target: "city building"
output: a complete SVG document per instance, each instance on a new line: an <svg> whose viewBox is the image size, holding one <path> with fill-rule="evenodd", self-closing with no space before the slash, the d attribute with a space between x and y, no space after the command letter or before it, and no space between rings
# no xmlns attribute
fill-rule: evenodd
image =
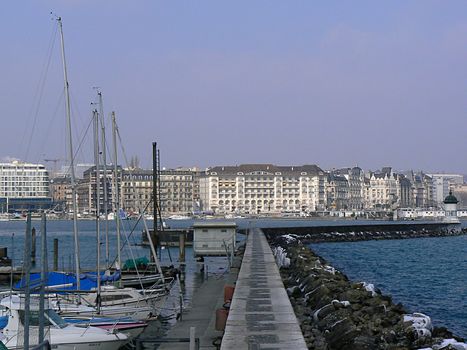
<svg viewBox="0 0 467 350"><path fill-rule="evenodd" d="M72 208L71 203L72 194L71 187L71 181L70 177L56 177L52 179L51 178L49 188L54 210L61 211L68 211Z"/></svg>
<svg viewBox="0 0 467 350"><path fill-rule="evenodd" d="M9 163L0 163L0 211L5 212L10 212L26 210L37 210L50 208L52 201L49 195L49 175L44 165L38 164L25 163L17 161Z"/></svg>
<svg viewBox="0 0 467 350"><path fill-rule="evenodd" d="M365 192L366 194L366 209L381 210L391 210L400 206L400 200L401 196L399 179L397 175L393 172L391 167L385 167L380 171L374 172L370 172L367 174L368 178L367 187Z"/></svg>
<svg viewBox="0 0 467 350"><path fill-rule="evenodd" d="M437 207L442 208L444 199L449 195L449 192L452 186L457 185L463 184L464 180L463 175L457 174L428 174L432 178L433 184L433 202Z"/></svg>
<svg viewBox="0 0 467 350"><path fill-rule="evenodd" d="M347 179L348 185L348 196L345 210L346 209L353 210L361 210L364 206L363 200L364 184L364 173L362 169L358 167L354 167L350 168L345 168L333 170L333 173L343 176Z"/></svg>
<svg viewBox="0 0 467 350"><path fill-rule="evenodd" d="M398 207L405 208L410 208L414 207L415 198L413 194L413 190L412 183L409 179L402 174L397 174L397 181L400 188L399 193L398 203Z"/></svg>
<svg viewBox="0 0 467 350"><path fill-rule="evenodd" d="M333 172L328 173L326 190L327 198L327 210L337 210L348 209L350 202L350 197L349 182L346 177L337 174Z"/></svg>
<svg viewBox="0 0 467 350"><path fill-rule="evenodd" d="M429 208L434 206L433 201L433 185L432 178L422 172L407 171L403 173L407 179L411 182L412 191L411 198L411 207L420 208Z"/></svg>
<svg viewBox="0 0 467 350"><path fill-rule="evenodd" d="M172 170L161 170L160 175L160 190L161 212L164 214L191 214L193 211L193 194L194 184L193 178L194 176L192 171L187 169L176 169Z"/></svg>
<svg viewBox="0 0 467 350"><path fill-rule="evenodd" d="M114 182L114 167L110 164L106 166L106 172L104 172L104 167L100 165L98 175L96 171L96 166L92 166L83 172L83 178L76 181L76 188L78 208L78 212L87 214L96 213L97 203L97 177L99 178L100 186L100 194L99 198L100 210L100 214L104 213L105 204L104 195L104 186L106 186L107 192L107 209L109 213L115 211L115 206L116 200L115 196L116 192ZM121 166L117 166L117 189L120 196L120 203L122 196L121 192L122 174L122 170Z"/></svg>
<svg viewBox="0 0 467 350"><path fill-rule="evenodd" d="M451 187L453 193L459 201L458 206L463 209L467 208L467 184L456 184Z"/></svg>
<svg viewBox="0 0 467 350"><path fill-rule="evenodd" d="M191 214L193 210L194 178L196 172L185 168L180 169L160 170L160 189L158 195L160 199L161 207L161 212L163 215L176 214ZM121 192L122 206L125 211L130 212L139 213L146 209L146 213L152 214L153 210L153 202L152 198L153 190L153 174L152 170L136 169L125 169L123 173L123 179Z"/></svg>
<svg viewBox="0 0 467 350"><path fill-rule="evenodd" d="M247 213L251 214L268 213L305 213L325 209L326 203L326 191L325 187L327 176L324 171L315 165L291 166L278 166L270 164L246 164L237 166L217 166L207 170L199 178L200 194L200 206L203 211L213 211L219 213Z"/></svg>

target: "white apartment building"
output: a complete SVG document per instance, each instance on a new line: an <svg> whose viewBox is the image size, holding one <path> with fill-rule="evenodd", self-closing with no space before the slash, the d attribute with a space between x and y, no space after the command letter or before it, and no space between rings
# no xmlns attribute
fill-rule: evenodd
<svg viewBox="0 0 467 350"><path fill-rule="evenodd" d="M9 211L36 210L49 208L51 204L51 198L49 198L49 175L44 165L38 164L23 163L18 161L10 163L0 163L0 211L5 212Z"/></svg>
<svg viewBox="0 0 467 350"><path fill-rule="evenodd" d="M11 198L46 198L49 194L49 175L44 165L25 163L15 161L11 163L0 163L0 197Z"/></svg>
<svg viewBox="0 0 467 350"><path fill-rule="evenodd" d="M247 213L251 214L266 213L307 212L326 209L326 192L325 187L327 175L317 165L289 166L278 166L270 164L245 164L237 166L218 166L207 170L199 179L200 203L202 210L220 213Z"/></svg>

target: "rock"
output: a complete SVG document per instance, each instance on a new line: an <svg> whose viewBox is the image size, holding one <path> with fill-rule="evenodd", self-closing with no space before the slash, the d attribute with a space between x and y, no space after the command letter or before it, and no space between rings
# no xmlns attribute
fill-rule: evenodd
<svg viewBox="0 0 467 350"><path fill-rule="evenodd" d="M318 328L322 331L331 331L331 330L334 326L340 322L345 319L348 319L351 323L355 323L354 322L351 316L352 316L352 312L350 308L349 309L345 309L333 310L335 311L329 313L324 317L323 317L317 322L318 326Z"/></svg>
<svg viewBox="0 0 467 350"><path fill-rule="evenodd" d="M348 349L349 345L353 344L354 340L358 334L358 330L348 317L340 320L333 325L325 337L331 349L342 350Z"/></svg>
<svg viewBox="0 0 467 350"><path fill-rule="evenodd" d="M307 304L311 307L315 309L321 308L325 305L330 303L333 299L331 299L329 290L324 284L317 287L308 293L307 294Z"/></svg>
<svg viewBox="0 0 467 350"><path fill-rule="evenodd" d="M407 313L406 308L405 310L404 306L400 303L397 304L392 306L392 311L393 311L402 315L403 314Z"/></svg>
<svg viewBox="0 0 467 350"><path fill-rule="evenodd" d="M308 348L320 350L364 350L368 349L383 350L403 350L423 348L434 349L446 339L462 340L454 337L445 327L434 328L430 335L429 330L420 330L412 324L403 323L403 315L407 313L402 304L393 304L391 295L384 295L376 288L370 288L366 290L362 283L351 283L346 276L328 266L325 260L318 257L306 247L298 243L283 248L292 263L287 270L282 269L281 274L289 296L306 341ZM367 232L364 236L357 232L351 239L376 238L380 233ZM399 232L393 232L383 238L391 237L396 238L406 235ZM322 237L329 236L333 240L333 235L326 233ZM317 238L311 235L309 240Z"/></svg>
<svg viewBox="0 0 467 350"><path fill-rule="evenodd" d="M365 335L359 335L354 339L353 344L349 345L346 349L351 350L372 350L376 348L376 338L371 336Z"/></svg>
<svg viewBox="0 0 467 350"><path fill-rule="evenodd" d="M297 298L301 296L301 291L299 287L297 286L287 289L287 291L288 295L293 297Z"/></svg>

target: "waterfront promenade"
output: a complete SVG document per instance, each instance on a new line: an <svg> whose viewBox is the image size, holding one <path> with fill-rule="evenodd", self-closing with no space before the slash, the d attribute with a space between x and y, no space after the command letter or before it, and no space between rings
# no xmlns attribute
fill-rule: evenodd
<svg viewBox="0 0 467 350"><path fill-rule="evenodd" d="M240 349L307 349L301 330L285 289L273 255L268 243L262 231L258 229L253 229L248 236L242 264L236 284L225 331L222 341L221 350Z"/></svg>

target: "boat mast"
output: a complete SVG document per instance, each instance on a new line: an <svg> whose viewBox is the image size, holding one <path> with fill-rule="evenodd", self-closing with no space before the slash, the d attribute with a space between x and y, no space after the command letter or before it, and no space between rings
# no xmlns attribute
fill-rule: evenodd
<svg viewBox="0 0 467 350"><path fill-rule="evenodd" d="M115 112L112 112L111 118L112 118L113 143L114 159L114 174L113 178L114 186L114 190L115 216L116 221L117 241L117 257L118 269L121 269L121 254L120 249L121 245L120 238L120 229L119 206L120 208L119 202L118 179L117 152L117 142L116 138L117 130L115 115Z"/></svg>
<svg viewBox="0 0 467 350"><path fill-rule="evenodd" d="M44 341L44 335L45 319L44 315L45 297L45 291L47 282L48 268L47 248L46 227L46 213L42 213L41 226L41 280L40 288L39 309L39 316L39 345Z"/></svg>
<svg viewBox="0 0 467 350"><path fill-rule="evenodd" d="M100 182L99 141L99 118L97 110L93 110L94 126L94 148L95 166L96 170L95 174L96 180L96 228L97 250L97 296L96 300L97 304L97 312L100 313L100 291L101 287L100 274L100 214Z"/></svg>
<svg viewBox="0 0 467 350"><path fill-rule="evenodd" d="M153 234L155 238L155 242L153 242L155 246L156 251L158 247L158 211L157 212L158 206L158 196L157 183L157 143L153 141L152 145L153 167L153 196L152 194L153 200Z"/></svg>
<svg viewBox="0 0 467 350"><path fill-rule="evenodd" d="M106 150L107 148L106 143L105 124L103 108L103 101L102 94L99 90L98 94L99 102L99 113L101 117L100 119L101 129L102 154L103 158L103 168L104 176L103 174L104 197L105 229L105 258L106 266L108 266L110 257L109 252L109 236L108 213L108 204L107 181L107 165Z"/></svg>
<svg viewBox="0 0 467 350"><path fill-rule="evenodd" d="M63 66L66 110L67 122L68 143L68 148L70 160L70 169L71 183L72 197L73 219L74 244L75 246L75 260L76 282L76 289L80 290L80 284L79 273L80 275L79 250L78 232L77 221L77 208L76 183L74 167L74 157L72 141L71 118L71 114L69 90L69 85L68 81L66 64L63 29L61 17L58 17L57 20L59 25L61 41L61 53Z"/></svg>

